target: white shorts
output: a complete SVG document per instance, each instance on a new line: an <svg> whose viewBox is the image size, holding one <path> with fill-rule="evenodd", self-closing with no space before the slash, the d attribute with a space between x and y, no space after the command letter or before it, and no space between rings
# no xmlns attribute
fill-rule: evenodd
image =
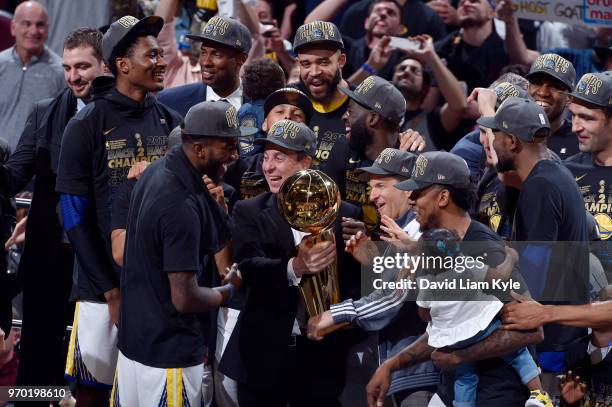
<svg viewBox="0 0 612 407"><path fill-rule="evenodd" d="M67 358L65 375L68 380L75 381L80 384L108 389L112 388L116 367L118 350L117 345L117 328L111 321L107 304L83 301L79 301L76 305L73 325Z"/></svg>
<svg viewBox="0 0 612 407"><path fill-rule="evenodd" d="M179 407L200 407L202 403L202 385L204 369L203 364L184 368L171 368L166 369L147 366L129 359L119 351L116 382L112 392L110 406L115 407L145 407L156 406Z"/></svg>

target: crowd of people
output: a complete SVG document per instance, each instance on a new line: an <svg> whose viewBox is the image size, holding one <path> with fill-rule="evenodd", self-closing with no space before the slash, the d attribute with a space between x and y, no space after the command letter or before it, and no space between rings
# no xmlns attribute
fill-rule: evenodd
<svg viewBox="0 0 612 407"><path fill-rule="evenodd" d="M72 394L59 405L96 406L399 406L612 407L612 291L612 163L612 28L518 19L512 0L329 0L300 2L273 0L115 0L43 1L0 1L0 31L12 34L0 42L0 229L7 253L0 265L0 386L70 386ZM280 209L287 180L317 170L340 191L327 240L292 224ZM313 312L304 295L303 285L332 268L338 270L337 297L324 312ZM451 266L417 264L385 267L382 287L367 285L376 272L377 260L407 254L451 259ZM422 281L448 281L448 277L480 282L479 296L428 290ZM305 207L313 225L322 202L288 202L293 211ZM480 265L458 263L468 257L482 259ZM497 282L513 290L486 289ZM398 285L405 281L416 284L416 289Z"/></svg>

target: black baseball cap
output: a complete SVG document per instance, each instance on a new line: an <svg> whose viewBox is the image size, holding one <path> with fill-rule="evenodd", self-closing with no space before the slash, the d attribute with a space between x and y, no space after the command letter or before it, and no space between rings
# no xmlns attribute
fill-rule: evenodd
<svg viewBox="0 0 612 407"><path fill-rule="evenodd" d="M364 167L357 169L356 172L361 177L364 175L369 174L387 176L398 176L406 179L410 177L413 170L414 165L417 158L416 154L391 148L385 148L376 159L372 166Z"/></svg>
<svg viewBox="0 0 612 407"><path fill-rule="evenodd" d="M269 131L266 138L261 138L254 141L255 144L264 144L269 143L298 152L303 152L312 157L316 155L316 136L312 130L305 124L289 120L281 120L273 124Z"/></svg>
<svg viewBox="0 0 612 407"><path fill-rule="evenodd" d="M471 185L470 176L470 171L467 164L463 158L451 153L439 151L433 152L426 152L418 156L414 164L414 167L410 178L395 185L397 189L408 191L415 190L419 190L435 184L454 186L460 188L466 188Z"/></svg>
<svg viewBox="0 0 612 407"><path fill-rule="evenodd" d="M529 79L541 74L547 75L561 82L570 90L574 88L576 77L576 72L572 63L566 59L556 54L550 53L540 55L531 66L529 73L525 77Z"/></svg>
<svg viewBox="0 0 612 407"><path fill-rule="evenodd" d="M530 99L528 92L524 89L514 84L507 82L503 82L495 86L494 90L497 96L496 105L496 110L508 97L517 97L525 99Z"/></svg>
<svg viewBox="0 0 612 407"><path fill-rule="evenodd" d="M353 100L364 107L377 113L386 119L396 124L400 124L404 116L406 109L406 102L401 92L391 83L377 76L371 75L359 84L353 92L347 88L338 87L339 89Z"/></svg>
<svg viewBox="0 0 612 407"><path fill-rule="evenodd" d="M306 94L295 88L287 87L276 90L267 97L264 103L264 117L266 117L271 110L276 106L283 104L287 104L295 106L301 109L304 113L306 117L306 122L309 123L314 111L312 103Z"/></svg>
<svg viewBox="0 0 612 407"><path fill-rule="evenodd" d="M612 76L608 70L607 72L595 73L588 73L583 75L573 91L569 95L575 98L603 108L612 108Z"/></svg>
<svg viewBox="0 0 612 407"><path fill-rule="evenodd" d="M185 117L182 129L183 133L193 139L200 139L208 137L225 137L230 138L254 134L258 130L254 128L238 127L237 111L229 102L222 100L216 101L205 101L197 104L190 108Z"/></svg>
<svg viewBox="0 0 612 407"><path fill-rule="evenodd" d="M203 28L199 35L191 34L186 35L187 38L196 41L209 42L233 48L242 53L248 54L251 48L251 35L247 27L237 20L220 16L213 16Z"/></svg>
<svg viewBox="0 0 612 407"><path fill-rule="evenodd" d="M532 143L536 142L541 139L534 136L542 129L546 129L550 130L550 126L548 118L543 108L530 99L525 99L514 97L508 97L500 106L497 110L494 116L482 116L476 122L483 127L490 128L495 131L501 131L517 137L525 142Z"/></svg>
<svg viewBox="0 0 612 407"><path fill-rule="evenodd" d="M323 21L314 21L300 26L297 30L294 39L293 48L296 53L307 46L328 44L339 49L344 49L344 44L338 27L334 23Z"/></svg>
<svg viewBox="0 0 612 407"><path fill-rule="evenodd" d="M133 16L127 15L114 22L109 26L102 39L102 55L105 61L109 61L113 51L122 40L130 34L143 33L157 37L163 26L164 20L158 16L150 16L139 20Z"/></svg>

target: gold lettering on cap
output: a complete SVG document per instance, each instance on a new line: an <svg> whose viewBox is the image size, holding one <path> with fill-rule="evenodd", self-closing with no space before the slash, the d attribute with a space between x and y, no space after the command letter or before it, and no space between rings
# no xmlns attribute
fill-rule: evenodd
<svg viewBox="0 0 612 407"><path fill-rule="evenodd" d="M422 155L420 155L417 159L415 163L415 165L412 176L413 175L415 177L419 177L424 175L426 168L428 164L428 160Z"/></svg>
<svg viewBox="0 0 612 407"><path fill-rule="evenodd" d="M298 125L294 122L287 120L281 120L273 125L270 131L270 134L277 138L281 138L285 139L289 138L294 139L296 138L299 131Z"/></svg>
<svg viewBox="0 0 612 407"><path fill-rule="evenodd" d="M309 41L316 40L322 40L337 39L335 33L335 27L333 23L320 21L315 21L310 23L302 25L298 30L300 40L305 40Z"/></svg>
<svg viewBox="0 0 612 407"><path fill-rule="evenodd" d="M229 22L225 20L218 16L215 16L210 19L206 25L204 29L204 33L214 36L224 36L229 28Z"/></svg>
<svg viewBox="0 0 612 407"><path fill-rule="evenodd" d="M139 21L137 18L128 15L123 17L118 20L117 19L117 23L125 28L129 28L135 25Z"/></svg>
<svg viewBox="0 0 612 407"><path fill-rule="evenodd" d="M380 165L384 162L389 164L392 159L397 153L398 152L394 149L390 148L386 148L380 154L377 158L375 163Z"/></svg>
<svg viewBox="0 0 612 407"><path fill-rule="evenodd" d="M226 110L225 114L228 126L232 128L238 128L237 112L234 106L230 105L228 109Z"/></svg>
<svg viewBox="0 0 612 407"><path fill-rule="evenodd" d="M367 94L367 92L371 90L375 84L375 81L373 76L369 76L371 77L366 78L362 83L358 85L355 91L355 92L363 95Z"/></svg>
<svg viewBox="0 0 612 407"><path fill-rule="evenodd" d="M518 88L514 85L508 82L503 82L495 87L495 92L497 96L498 100L503 101L510 97L518 97L520 94Z"/></svg>
<svg viewBox="0 0 612 407"><path fill-rule="evenodd" d="M545 54L539 56L534 63L533 69L543 69L552 70L556 72L566 73L569 68L571 63L557 54Z"/></svg>
<svg viewBox="0 0 612 407"><path fill-rule="evenodd" d="M586 95L592 94L593 95L597 95L603 83L601 80L594 75L589 73L582 76L576 88L576 92Z"/></svg>

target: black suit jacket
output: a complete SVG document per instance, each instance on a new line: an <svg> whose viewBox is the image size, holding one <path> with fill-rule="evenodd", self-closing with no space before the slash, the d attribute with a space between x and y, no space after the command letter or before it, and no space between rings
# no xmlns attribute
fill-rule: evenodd
<svg viewBox="0 0 612 407"><path fill-rule="evenodd" d="M289 362L289 346L300 294L298 287L289 285L287 277L287 265L290 258L295 256L294 238L290 227L281 216L276 206L276 195L269 191L254 198L236 203L233 214L234 224L233 236L236 260L240 262L240 268L247 291L246 303L221 361L220 370L230 377L253 388L263 390L285 385L290 381L307 379L320 394L338 396L344 386L346 350L352 340L357 340L351 332L343 332L329 336L319 343L305 339L298 347L300 356L297 361ZM359 265L345 254L340 222L342 216L361 219L361 210L357 207L343 202L334 226L335 231L339 274L343 276L340 286L342 296L346 299L350 286L359 285ZM291 377L297 362L302 379Z"/></svg>

